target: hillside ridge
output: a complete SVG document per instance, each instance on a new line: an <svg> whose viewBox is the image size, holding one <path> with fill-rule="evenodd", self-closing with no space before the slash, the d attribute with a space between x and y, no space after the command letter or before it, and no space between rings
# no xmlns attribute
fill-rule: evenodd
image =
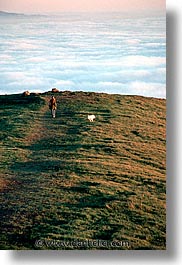
<svg viewBox="0 0 182 265"><path fill-rule="evenodd" d="M165 226L166 156L165 135L166 131L165 100L135 96L112 95L86 92L72 92L66 91L55 94L58 106L56 118L52 119L47 105L52 92L26 97L19 95L0 96L0 107L2 126L0 147L1 151L0 183L1 191L1 249L41 249L35 245L36 240L89 240L126 241L130 243L129 249L165 249ZM97 119L92 123L88 122L87 114L94 114ZM44 244L43 249L49 248ZM121 250L127 247L120 247Z"/></svg>

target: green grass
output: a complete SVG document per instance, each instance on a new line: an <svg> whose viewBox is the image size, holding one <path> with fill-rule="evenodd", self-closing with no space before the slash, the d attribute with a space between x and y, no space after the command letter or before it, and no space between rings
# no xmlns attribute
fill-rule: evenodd
<svg viewBox="0 0 182 265"><path fill-rule="evenodd" d="M40 249L35 246L35 241L40 239L49 240L93 240L126 241L130 242L130 247L122 247L118 249L166 249L166 243L166 193L166 134L165 100L133 96L127 96L77 92L67 92L57 93L58 109L56 119L52 119L47 106L51 93L45 93L38 96L32 96L24 98L20 95L0 96L1 128L1 158L0 175L1 203L1 249ZM87 114L96 114L96 121L91 123L87 120ZM42 249L52 248L45 245Z"/></svg>

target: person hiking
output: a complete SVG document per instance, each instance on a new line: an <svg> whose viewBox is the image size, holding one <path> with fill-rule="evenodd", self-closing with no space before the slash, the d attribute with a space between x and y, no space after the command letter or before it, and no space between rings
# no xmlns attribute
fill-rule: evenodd
<svg viewBox="0 0 182 265"><path fill-rule="evenodd" d="M57 106L56 99L54 96L52 96L49 102L49 108L51 111L52 118L55 118L56 114L56 110Z"/></svg>

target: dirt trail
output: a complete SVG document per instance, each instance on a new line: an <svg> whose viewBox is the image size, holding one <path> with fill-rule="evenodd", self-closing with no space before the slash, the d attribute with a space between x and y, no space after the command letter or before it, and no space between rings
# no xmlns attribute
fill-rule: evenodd
<svg viewBox="0 0 182 265"><path fill-rule="evenodd" d="M17 148L16 155L20 158L9 166L8 170L3 177L9 177L9 180L5 182L2 181L2 188L0 197L1 207L1 214L0 218L1 226L1 240L0 244L4 245L3 241L8 242L8 246L20 244L24 245L24 242L28 240L29 244L31 244L31 237L29 229L34 226L35 217L40 214L41 217L41 208L44 202L49 195L47 193L47 188L49 185L50 180L49 176L51 175L50 168L54 166L53 164L54 156L53 152L47 148L47 144L50 138L55 139L55 121L52 120L47 104L33 113L34 119L32 120L29 132L25 138L21 148ZM46 102L49 100L46 97ZM17 231L17 225L19 226ZM18 219L18 224L16 223Z"/></svg>

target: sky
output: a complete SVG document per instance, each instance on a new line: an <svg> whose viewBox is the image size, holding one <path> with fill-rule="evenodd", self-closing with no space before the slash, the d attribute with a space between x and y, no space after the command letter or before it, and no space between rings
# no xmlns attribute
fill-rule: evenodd
<svg viewBox="0 0 182 265"><path fill-rule="evenodd" d="M20 12L18 13L36 12L40 13L41 12L83 12L85 11L98 12L105 11L103 12L116 11L130 12L159 11L165 11L165 5L166 1L164 0L106 0L0 0L0 10L10 12Z"/></svg>

